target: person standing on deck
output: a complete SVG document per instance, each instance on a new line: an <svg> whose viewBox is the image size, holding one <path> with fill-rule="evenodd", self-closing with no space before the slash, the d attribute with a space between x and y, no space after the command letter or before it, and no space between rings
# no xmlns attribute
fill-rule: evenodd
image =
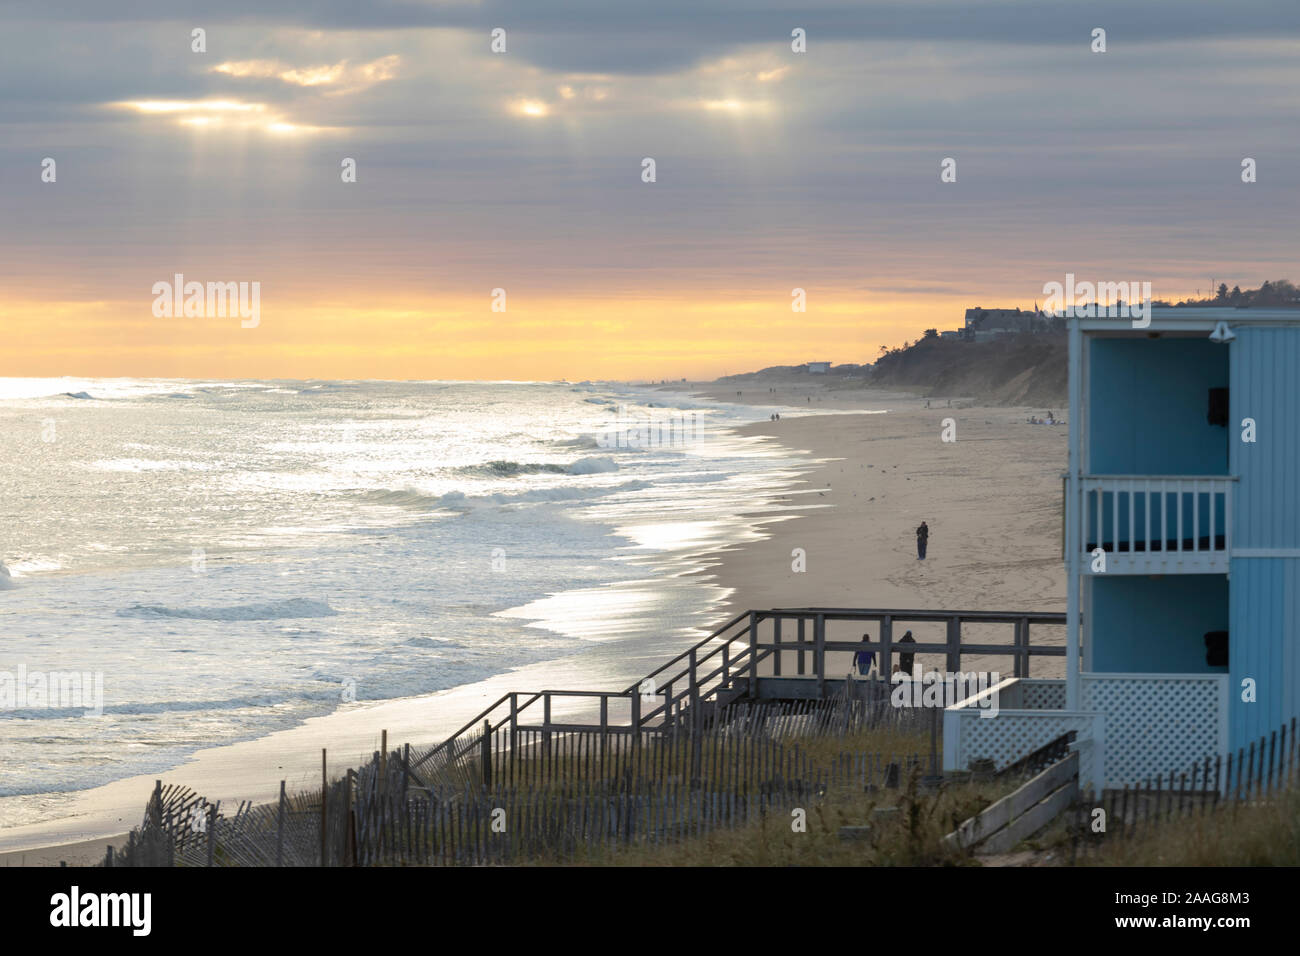
<svg viewBox="0 0 1300 956"><path fill-rule="evenodd" d="M918 560L924 560L926 556L929 532L926 522L923 520L916 531Z"/></svg>
<svg viewBox="0 0 1300 956"><path fill-rule="evenodd" d="M898 661L899 669L908 677L912 677L914 672L914 653L910 652L904 652L900 650ZM909 628L905 633L900 640L898 644L914 644L915 641Z"/></svg>
<svg viewBox="0 0 1300 956"><path fill-rule="evenodd" d="M858 675L866 677L874 666L875 656L873 651L863 650L855 653L855 665ZM861 635L864 643L869 641L870 637L869 633Z"/></svg>

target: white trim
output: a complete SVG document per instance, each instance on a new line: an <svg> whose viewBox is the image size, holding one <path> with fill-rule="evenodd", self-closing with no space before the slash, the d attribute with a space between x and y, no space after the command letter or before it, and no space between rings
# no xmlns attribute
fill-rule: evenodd
<svg viewBox="0 0 1300 956"><path fill-rule="evenodd" d="M1080 395L1080 405L1077 415L1080 427L1079 438L1079 468L1077 473L1080 478L1091 473L1090 411L1091 403L1091 350L1092 336L1080 336L1080 352L1079 373L1081 378ZM1076 416L1072 410L1069 421L1074 422Z"/></svg>
<svg viewBox="0 0 1300 956"><path fill-rule="evenodd" d="M1082 675L1085 679L1094 678L1098 679L1171 680L1191 680L1202 681L1216 679L1226 683L1229 675L1218 672L1187 673L1159 672L1086 672Z"/></svg>
<svg viewBox="0 0 1300 956"><path fill-rule="evenodd" d="M1101 578L1113 576L1141 576L1191 574L1195 575L1228 574L1230 569L1230 555L1227 551L1170 552L1163 558L1161 552L1106 552L1106 572L1095 572L1091 570L1092 555L1088 552L1081 552L1080 556L1082 563L1080 574L1086 578Z"/></svg>
<svg viewBox="0 0 1300 956"><path fill-rule="evenodd" d="M1093 664L1093 631L1091 623L1095 612L1094 604L1095 598L1092 583L1095 576L1090 574L1084 576L1081 595L1081 612L1083 632L1082 636L1083 648L1083 659L1080 665L1083 673L1091 671Z"/></svg>
<svg viewBox="0 0 1300 956"><path fill-rule="evenodd" d="M1068 465L1066 511L1067 602L1066 641L1066 710L1075 711L1079 709L1080 695L1079 671L1080 631L1080 591L1081 587L1080 564L1081 501L1080 494L1081 454L1084 432L1081 416L1084 400L1082 371L1084 364L1086 338L1082 333L1079 319L1071 319L1068 324L1068 383L1069 402L1068 425Z"/></svg>
<svg viewBox="0 0 1300 956"><path fill-rule="evenodd" d="M1289 309L1237 309L1229 307L1185 308L1152 307L1149 312L1150 325L1136 329L1130 316L1084 316L1075 320L1083 331L1142 337L1150 333L1183 332L1199 332L1208 334L1218 322L1223 321L1233 328L1254 326L1289 327L1300 325L1300 311Z"/></svg>
<svg viewBox="0 0 1300 956"><path fill-rule="evenodd" d="M1240 480L1240 476L1236 475L1201 474L1193 474L1189 473L1164 475L1140 473L1124 474L1093 474L1085 471L1080 477L1088 480L1107 481L1146 480L1235 482Z"/></svg>
<svg viewBox="0 0 1300 956"><path fill-rule="evenodd" d="M952 704L945 708L956 710L978 706L978 701L995 693L1000 698L1002 692L1016 685L1022 678L1008 677L982 690L978 690L959 701Z"/></svg>

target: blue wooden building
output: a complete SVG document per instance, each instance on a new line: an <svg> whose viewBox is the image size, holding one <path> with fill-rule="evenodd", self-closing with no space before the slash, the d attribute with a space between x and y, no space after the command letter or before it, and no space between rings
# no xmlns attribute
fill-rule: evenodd
<svg viewBox="0 0 1300 956"><path fill-rule="evenodd" d="M1131 784L1240 747L1300 715L1300 358L1300 310L1155 309L1143 320L1100 315L1069 318L1070 445L1064 485L1064 546L1068 580L1066 680L1002 682L999 719L982 721L960 704L945 715L945 763L956 770L978 755L1003 764L1066 730L1078 730L1094 786Z"/></svg>

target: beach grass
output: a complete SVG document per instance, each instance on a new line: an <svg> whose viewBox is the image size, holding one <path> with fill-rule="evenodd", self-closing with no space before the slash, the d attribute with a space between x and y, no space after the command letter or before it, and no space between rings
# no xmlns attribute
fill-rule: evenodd
<svg viewBox="0 0 1300 956"><path fill-rule="evenodd" d="M943 847L942 837L1011 789L1006 782L944 784L931 792L921 787L921 768L914 768L898 789L876 789L866 792L848 787L830 789L821 799L790 807L788 812L771 811L741 827L716 830L698 837L655 845L642 843L616 848L601 848L566 862L574 865L747 867L754 866L941 866L973 865L972 855Z"/></svg>
<svg viewBox="0 0 1300 956"><path fill-rule="evenodd" d="M1153 823L1130 836L1103 839L1095 853L1081 855L1077 861L1080 865L1190 867L1228 866L1300 866L1300 790L1289 788L1264 799L1224 802L1202 813L1193 813Z"/></svg>
<svg viewBox="0 0 1300 956"><path fill-rule="evenodd" d="M739 826L717 828L702 834L657 842L646 837L629 844L600 844L563 855L540 854L526 861L532 865L675 866L918 866L971 864L972 856L942 847L941 838L1017 785L1009 781L949 781L927 788L930 734L906 728L873 728L840 735L828 734L796 738L803 770L822 775L829 781L820 790L773 805ZM854 766L852 756L869 753L900 764L899 787L892 788L843 773L830 783L832 766ZM662 781L670 785L685 782L691 770L686 754L676 750L664 764ZM584 771L570 769L542 785L547 789L562 789L583 781ZM721 739L711 737L702 743L704 767L710 766L713 749L727 746Z"/></svg>

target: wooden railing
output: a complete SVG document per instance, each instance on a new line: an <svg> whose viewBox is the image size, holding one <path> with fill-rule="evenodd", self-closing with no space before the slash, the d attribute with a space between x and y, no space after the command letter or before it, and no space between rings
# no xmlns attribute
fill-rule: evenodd
<svg viewBox="0 0 1300 956"><path fill-rule="evenodd" d="M755 612L759 619L773 621L772 643L754 642L755 649L775 652L772 676L784 676L782 657L791 653L796 655L796 676L807 676L811 661L811 675L823 684L826 679L825 653L868 651L878 654L882 676L890 674L895 654L944 654L946 671L959 672L964 655L1007 655L1014 659L1014 677L1029 677L1029 660L1034 656L1064 657L1066 652L1064 645L1032 645L1030 638L1032 624L1065 625L1065 614L1054 612L931 611L917 610L818 608L794 608ZM831 641L826 639L826 625L832 622L853 622L877 625L879 634L875 640ZM963 636L962 623L1012 625L1012 643L973 642ZM945 623L944 642L920 641L901 643L896 636L901 625L936 623ZM786 640L783 625L787 621L795 626L794 641Z"/></svg>
<svg viewBox="0 0 1300 956"><path fill-rule="evenodd" d="M1080 547L1085 554L1102 547L1109 559L1118 556L1123 565L1138 564L1143 571L1152 566L1183 563L1187 570L1209 570L1213 561L1226 561L1231 548L1232 489L1236 479L1224 476L1090 476L1080 478Z"/></svg>
<svg viewBox="0 0 1300 956"><path fill-rule="evenodd" d="M828 678L827 653L869 651L878 654L881 675L889 675L894 654L944 654L947 671L960 671L963 654L1012 656L1016 676L1028 676L1032 656L1065 656L1064 645L1033 645L1029 639L1032 624L1064 625L1064 613L820 608L784 608L743 612L633 685L620 691L552 690L507 693L410 766L414 777L427 762L454 763L502 728L508 728L512 749L520 732L565 733L599 731L601 735L630 735L635 743L643 732L664 733L686 715L698 714L703 703L726 703L740 696L757 697L761 677L800 677L816 682L816 697L824 696ZM894 637L897 625L945 622L945 641L901 643ZM1011 643L976 643L963 639L962 623L1012 625ZM874 624L879 630L875 640L834 641L826 639L827 625L835 621ZM583 699L596 701L599 714L587 713L599 722L555 718L556 703ZM627 723L610 719L613 702L628 710ZM794 655L795 674L784 673L789 656ZM761 676L759 666L770 660L770 671Z"/></svg>

